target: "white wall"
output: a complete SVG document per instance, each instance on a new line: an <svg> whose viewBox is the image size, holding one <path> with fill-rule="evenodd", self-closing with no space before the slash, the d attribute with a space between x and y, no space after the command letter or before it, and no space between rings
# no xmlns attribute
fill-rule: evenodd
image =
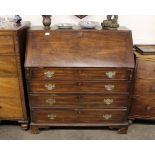
<svg viewBox="0 0 155 155"><path fill-rule="evenodd" d="M155 44L155 15L120 15L119 18L119 23L121 26L125 26L132 30L133 34L133 40L135 44L141 44L139 43L150 44ZM52 25L63 22L69 22L73 23L78 24L79 21L82 21L76 17L72 15L65 16L63 15L60 16L54 15L52 17ZM32 26L38 26L42 25L42 16L40 15L23 15L22 17L24 21L25 20L31 21ZM96 16L92 15L90 15L85 18L81 20L90 20L97 21L101 23L107 17L104 15L100 15Z"/></svg>

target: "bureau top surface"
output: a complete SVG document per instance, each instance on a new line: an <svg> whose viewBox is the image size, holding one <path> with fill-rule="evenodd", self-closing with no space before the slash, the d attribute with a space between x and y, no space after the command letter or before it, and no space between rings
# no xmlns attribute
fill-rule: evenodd
<svg viewBox="0 0 155 155"><path fill-rule="evenodd" d="M29 30L28 35L28 40L25 67L115 67L124 68L122 67L133 68L134 66L134 59L132 47L132 36L131 31L123 29L111 31L109 30L45 30L38 27L34 27Z"/></svg>

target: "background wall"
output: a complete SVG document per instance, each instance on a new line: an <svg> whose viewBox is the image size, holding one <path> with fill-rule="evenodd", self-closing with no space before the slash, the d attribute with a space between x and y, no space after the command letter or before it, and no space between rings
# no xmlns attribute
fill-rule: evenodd
<svg viewBox="0 0 155 155"><path fill-rule="evenodd" d="M133 40L134 44L138 44L142 43L147 44L155 44L155 15L120 15L119 18L119 23L121 26L125 26L132 30L133 34ZM55 15L53 16L52 17L52 25L57 24L55 23L68 22L78 24L79 21L82 21L76 17L72 15L65 16L63 15L59 16ZM40 15L23 15L22 17L24 21L25 20L31 21L31 25L34 26L42 25L42 16ZM100 15L96 16L92 15L90 15L81 20L90 20L97 21L101 23L107 17L104 15Z"/></svg>

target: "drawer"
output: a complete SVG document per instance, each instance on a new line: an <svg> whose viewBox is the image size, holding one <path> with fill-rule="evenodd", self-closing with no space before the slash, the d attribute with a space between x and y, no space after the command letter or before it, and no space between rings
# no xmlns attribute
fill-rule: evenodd
<svg viewBox="0 0 155 155"><path fill-rule="evenodd" d="M76 122L77 116L77 112L75 110L69 109L58 110L56 109L48 110L50 109L44 110L46 109L41 109L39 110L31 110L31 114L32 122L37 123L72 123Z"/></svg>
<svg viewBox="0 0 155 155"><path fill-rule="evenodd" d="M0 119L9 119L14 118L12 119L19 118L23 118L23 113L20 101L20 98L11 98L7 97L9 98L0 98Z"/></svg>
<svg viewBox="0 0 155 155"><path fill-rule="evenodd" d="M30 72L30 79L35 80L130 80L132 77L132 70L118 69L117 70L115 69L79 69L69 69L65 68L63 69L49 68L46 68L42 69L32 69Z"/></svg>
<svg viewBox="0 0 155 155"><path fill-rule="evenodd" d="M20 95L19 87L18 78L11 77L9 78L5 77L5 78L0 77L0 97L19 97Z"/></svg>
<svg viewBox="0 0 155 155"><path fill-rule="evenodd" d="M155 61L151 61L147 60L138 59L138 62L136 63L138 63L136 76L137 78L150 79L155 79Z"/></svg>
<svg viewBox="0 0 155 155"><path fill-rule="evenodd" d="M5 76L12 75L17 75L16 63L16 59L15 56L0 56L0 76L3 76L7 75Z"/></svg>
<svg viewBox="0 0 155 155"><path fill-rule="evenodd" d="M85 108L90 108L88 107L95 108L127 108L128 106L129 100L128 96L118 95L113 96L115 95L82 95L78 97L80 97L80 106L84 107Z"/></svg>
<svg viewBox="0 0 155 155"><path fill-rule="evenodd" d="M143 95L141 94L145 95L146 94L155 95L155 80L142 80L138 79L136 80L135 89L135 95Z"/></svg>
<svg viewBox="0 0 155 155"><path fill-rule="evenodd" d="M122 69L103 69L99 70L81 70L80 73L80 79L85 80L94 80L92 79L97 80L131 80L132 76L132 70Z"/></svg>
<svg viewBox="0 0 155 155"><path fill-rule="evenodd" d="M72 80L79 79L78 71L77 70L63 69L53 69L47 68L45 69L32 69L30 72L30 79L35 80Z"/></svg>
<svg viewBox="0 0 155 155"><path fill-rule="evenodd" d="M130 89L130 82L67 82L69 81L63 82L55 82L37 81L32 81L28 83L29 87L29 92L34 92L55 93L78 93L76 92L85 93L108 93L106 94L113 93L120 93L124 94L129 93Z"/></svg>
<svg viewBox="0 0 155 155"><path fill-rule="evenodd" d="M92 110L82 109L84 110L78 109L56 109L47 110L43 109L38 109L40 110L32 110L31 112L32 118L32 122L37 123L123 123L127 121L127 110L98 110L94 109Z"/></svg>
<svg viewBox="0 0 155 155"><path fill-rule="evenodd" d="M154 117L155 119L155 96L151 95L147 96L146 94L144 97L140 97L142 96L134 98L134 101L132 106L131 113L130 115L133 116L148 117Z"/></svg>
<svg viewBox="0 0 155 155"><path fill-rule="evenodd" d="M123 109L125 110L88 110L84 109L86 110L80 110L79 115L79 122L82 123L123 123L127 121L127 110Z"/></svg>
<svg viewBox="0 0 155 155"><path fill-rule="evenodd" d="M54 108L52 107L67 108L105 108L127 108L129 100L128 102L128 96L118 95L117 96L111 95L61 95L45 95L36 94L32 95L29 95L29 98L31 107L49 107Z"/></svg>
<svg viewBox="0 0 155 155"><path fill-rule="evenodd" d="M14 54L14 48L13 37L8 35L0 35L0 54Z"/></svg>
<svg viewBox="0 0 155 155"><path fill-rule="evenodd" d="M45 95L39 94L35 94L33 95L29 95L29 99L31 107L52 107L69 108L78 107L79 103L78 105L78 96L74 95Z"/></svg>

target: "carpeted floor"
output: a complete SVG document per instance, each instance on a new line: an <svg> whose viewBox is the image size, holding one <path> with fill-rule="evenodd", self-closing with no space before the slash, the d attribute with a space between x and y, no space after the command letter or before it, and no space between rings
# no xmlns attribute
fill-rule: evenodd
<svg viewBox="0 0 155 155"><path fill-rule="evenodd" d="M151 124L141 124L138 123L134 124L129 127L128 134L123 135L119 134L116 133L118 132L114 130L104 129L79 129L56 129L42 130L41 129L40 134L35 135L30 133L30 131L24 131L17 125L3 125L5 124L0 125L0 139L3 140L138 140L136 139L143 140L154 140L155 138L155 125Z"/></svg>

